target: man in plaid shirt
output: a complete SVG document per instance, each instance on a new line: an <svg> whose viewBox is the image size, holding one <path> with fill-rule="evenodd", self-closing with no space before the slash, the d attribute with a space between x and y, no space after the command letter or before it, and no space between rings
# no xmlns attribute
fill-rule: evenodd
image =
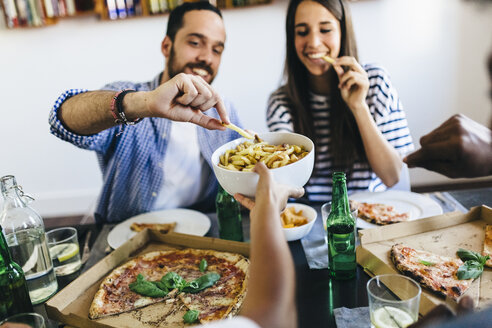
<svg viewBox="0 0 492 328"><path fill-rule="evenodd" d="M169 17L167 33L162 43L161 50L166 59L165 69L152 81L141 83L122 81L109 84L98 91L71 89L63 93L57 100L50 114L51 132L58 137L79 147L96 151L103 176L103 186L96 209L95 218L97 222L119 222L138 214L150 211L170 208L185 207L206 211L213 210L213 200L216 194L217 182L212 172L211 153L221 145L239 136L223 127L220 122L240 124L236 112L230 103L223 100L210 85L217 73L225 43L225 29L220 10L206 2L183 3L172 11Z"/></svg>

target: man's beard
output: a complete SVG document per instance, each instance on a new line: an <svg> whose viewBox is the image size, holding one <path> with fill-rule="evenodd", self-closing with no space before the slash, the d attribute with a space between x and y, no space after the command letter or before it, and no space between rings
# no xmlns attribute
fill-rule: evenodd
<svg viewBox="0 0 492 328"><path fill-rule="evenodd" d="M193 68L197 68L205 70L211 77L211 80L207 83L211 84L213 81L215 77L215 73L211 67L205 63L203 62L192 63L188 63L181 67L178 67L176 63L175 62L176 57L174 49L174 46L172 46L169 58L168 67L169 77L170 79L177 75L177 74L182 73L184 72L186 67L191 68L189 69L193 70Z"/></svg>

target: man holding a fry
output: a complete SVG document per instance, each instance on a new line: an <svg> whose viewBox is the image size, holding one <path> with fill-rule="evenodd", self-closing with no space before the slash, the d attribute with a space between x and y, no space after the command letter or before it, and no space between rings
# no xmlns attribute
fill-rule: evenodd
<svg viewBox="0 0 492 328"><path fill-rule="evenodd" d="M96 222L119 222L141 213L168 208L189 207L205 211L211 209L217 186L211 167L210 156L217 147L237 137L236 133L226 129L220 122L239 124L236 112L230 103L224 101L210 85L217 74L225 44L225 29L220 10L206 2L183 3L174 9L169 16L167 33L161 45L161 50L166 59L166 68L152 82L136 83L127 81L108 84L99 91L76 89L67 90L57 100L50 114L51 133L81 148L96 151L103 176L103 185L95 213Z"/></svg>

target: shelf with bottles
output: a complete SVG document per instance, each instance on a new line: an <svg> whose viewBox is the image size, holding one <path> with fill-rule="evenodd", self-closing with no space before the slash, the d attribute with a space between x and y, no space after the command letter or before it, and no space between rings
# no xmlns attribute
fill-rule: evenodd
<svg viewBox="0 0 492 328"><path fill-rule="evenodd" d="M194 1L192 0L0 0L0 6L4 15L7 28L39 27L54 24L61 18L70 17L76 17L88 15L97 15L104 20L111 20L124 19L132 17L144 17L148 16L166 14L184 1ZM235 8L269 3L273 0L210 0L211 3L222 9Z"/></svg>

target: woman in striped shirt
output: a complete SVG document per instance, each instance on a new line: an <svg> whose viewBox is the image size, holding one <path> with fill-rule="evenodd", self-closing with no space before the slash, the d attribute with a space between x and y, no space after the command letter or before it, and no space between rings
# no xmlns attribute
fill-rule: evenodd
<svg viewBox="0 0 492 328"><path fill-rule="evenodd" d="M387 74L382 68L371 65L361 66L358 61L356 44L349 11L343 0L290 0L286 21L287 43L287 55L285 67L286 84L271 94L268 105L267 122L270 131L292 131L306 135L314 141L316 148L316 159L313 174L305 188L310 201L326 201L331 199L331 176L334 171L345 171L347 175L347 185L349 193L359 190L382 191L398 182L402 164L401 156L414 149L413 144L399 98ZM334 59L332 64L322 59L324 55Z"/></svg>

